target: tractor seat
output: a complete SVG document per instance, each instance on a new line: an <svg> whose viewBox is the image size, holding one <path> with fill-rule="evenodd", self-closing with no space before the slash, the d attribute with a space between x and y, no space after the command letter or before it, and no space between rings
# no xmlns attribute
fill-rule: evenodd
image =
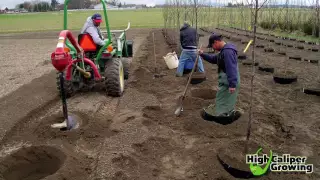
<svg viewBox="0 0 320 180"><path fill-rule="evenodd" d="M79 34L78 38L78 42L81 48L86 52L96 52L98 47L97 46L94 42L90 34Z"/></svg>

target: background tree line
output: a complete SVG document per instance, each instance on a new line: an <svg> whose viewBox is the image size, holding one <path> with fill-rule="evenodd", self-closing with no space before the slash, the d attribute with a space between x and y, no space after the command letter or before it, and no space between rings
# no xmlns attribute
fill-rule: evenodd
<svg viewBox="0 0 320 180"><path fill-rule="evenodd" d="M63 4L61 4L56 0L51 0L51 3L44 1L38 0L34 0L32 1L25 1L24 3L18 4L16 6L17 9L24 9L30 12L41 12L52 11L63 8ZM68 7L68 9L87 9L91 7L92 3L90 0L70 0Z"/></svg>
<svg viewBox="0 0 320 180"><path fill-rule="evenodd" d="M51 3L44 1L38 0L35 0L31 1L25 1L24 3L18 4L16 6L17 9L24 9L30 12L40 12L53 11L57 9L63 9L63 4L58 4L60 3L56 0L51 0ZM91 0L70 0L69 2L68 9L88 9L92 7L92 6L100 3L100 0L93 1ZM122 3L118 0L110 0L106 3L113 6L117 6L120 8L124 5L126 4L124 3Z"/></svg>
<svg viewBox="0 0 320 180"><path fill-rule="evenodd" d="M34 1L26 1L23 3L21 3L16 5L16 9L24 9L30 12L42 12L51 11L55 10L56 6L60 4L56 1L58 0L51 0L51 3L44 1L36 0L32 0Z"/></svg>

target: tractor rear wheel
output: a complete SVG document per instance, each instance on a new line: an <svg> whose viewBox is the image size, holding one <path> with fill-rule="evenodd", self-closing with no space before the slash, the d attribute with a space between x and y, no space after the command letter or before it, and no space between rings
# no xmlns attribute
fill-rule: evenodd
<svg viewBox="0 0 320 180"><path fill-rule="evenodd" d="M107 94L111 96L119 97L123 94L124 88L124 68L121 59L112 59L106 62L104 76L105 74L105 83Z"/></svg>
<svg viewBox="0 0 320 180"><path fill-rule="evenodd" d="M124 79L128 79L129 77L129 73L130 63L131 63L129 59L125 58L122 58L121 60L123 65L124 71Z"/></svg>
<svg viewBox="0 0 320 180"><path fill-rule="evenodd" d="M72 97L76 92L76 89L72 82L73 81L64 80L64 84L63 83L64 87L65 97L68 98ZM56 81L57 85L57 88L59 92L59 96L61 97L61 91L60 80L59 73L57 73ZM65 79L65 74L63 74L64 79Z"/></svg>

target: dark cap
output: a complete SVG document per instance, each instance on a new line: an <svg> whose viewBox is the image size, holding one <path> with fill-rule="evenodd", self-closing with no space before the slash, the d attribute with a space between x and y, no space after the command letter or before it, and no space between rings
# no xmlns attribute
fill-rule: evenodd
<svg viewBox="0 0 320 180"><path fill-rule="evenodd" d="M98 14L94 14L92 17L93 20L97 22L101 22L102 20L102 19L101 15L97 13Z"/></svg>
<svg viewBox="0 0 320 180"><path fill-rule="evenodd" d="M222 40L222 35L215 33L214 33L210 36L209 41L208 48L211 48L213 43L214 43L214 41L218 40Z"/></svg>

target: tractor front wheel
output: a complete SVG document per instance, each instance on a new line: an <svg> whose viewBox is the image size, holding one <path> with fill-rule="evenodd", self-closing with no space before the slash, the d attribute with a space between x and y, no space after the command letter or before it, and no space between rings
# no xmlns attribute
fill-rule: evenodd
<svg viewBox="0 0 320 180"><path fill-rule="evenodd" d="M106 62L104 76L105 74L105 83L107 94L111 96L119 97L123 94L124 88L124 67L122 63L121 59L112 59Z"/></svg>

